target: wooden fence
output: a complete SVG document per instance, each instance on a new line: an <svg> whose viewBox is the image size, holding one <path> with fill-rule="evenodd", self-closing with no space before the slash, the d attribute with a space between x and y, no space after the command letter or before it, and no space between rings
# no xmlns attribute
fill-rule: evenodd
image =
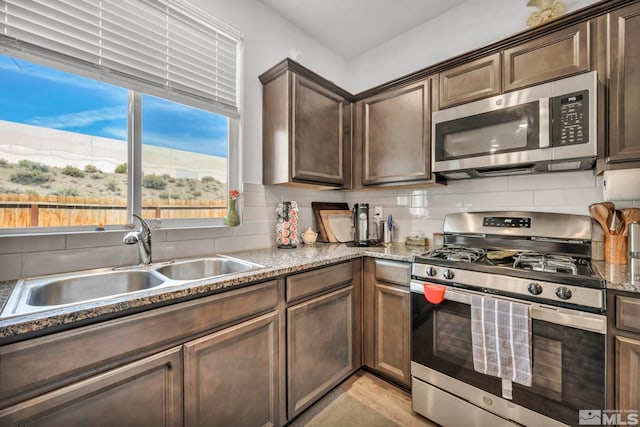
<svg viewBox="0 0 640 427"><path fill-rule="evenodd" d="M114 224L124 224L128 222L125 199L116 198L81 197L69 196L14 194L0 194L0 228L52 227L59 226ZM142 199L143 217L170 219L181 218L211 218L224 217L226 213L226 200L186 200L164 199Z"/></svg>

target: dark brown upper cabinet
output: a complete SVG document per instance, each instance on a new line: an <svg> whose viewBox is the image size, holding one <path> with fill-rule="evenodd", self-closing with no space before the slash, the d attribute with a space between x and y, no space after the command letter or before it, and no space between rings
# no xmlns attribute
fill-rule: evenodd
<svg viewBox="0 0 640 427"><path fill-rule="evenodd" d="M393 187L413 187L445 182L431 173L430 118L432 111L595 70L600 82L598 116L598 170L619 168L640 167L640 139L633 138L640 133L640 121L633 118L633 108L640 97L640 43L640 4L630 0L612 0L596 3L547 23L353 95L343 90L292 60L286 59L259 77L263 85L263 184L311 184L318 188L369 189Z"/></svg>
<svg viewBox="0 0 640 427"><path fill-rule="evenodd" d="M508 91L576 74L590 70L590 39L589 22L582 23L563 29L510 48L503 51L503 90Z"/></svg>
<svg viewBox="0 0 640 427"><path fill-rule="evenodd" d="M441 109L460 104L495 95L501 93L501 57L500 53L495 53L486 57L475 60L444 71L439 76L439 106Z"/></svg>
<svg viewBox="0 0 640 427"><path fill-rule="evenodd" d="M517 45L443 71L439 74L439 109L496 95L501 93L576 74L590 70L590 37L589 22L583 22L530 40Z"/></svg>
<svg viewBox="0 0 640 427"><path fill-rule="evenodd" d="M608 112L609 128L608 143L605 149L604 160L610 168L640 167L640 120L638 120L638 107L640 99L640 4L636 3L612 12L605 17L606 23L603 31L609 30L606 34L609 70L609 87Z"/></svg>
<svg viewBox="0 0 640 427"><path fill-rule="evenodd" d="M386 91L364 100L358 105L361 123L360 129L362 168L362 182L364 186L389 183L424 181L431 179L430 134L430 78L418 83Z"/></svg>
<svg viewBox="0 0 640 427"><path fill-rule="evenodd" d="M351 110L348 94L290 60L285 60L260 76L263 86L263 184L303 184L340 188L345 185L345 176L349 173L350 159L350 140Z"/></svg>

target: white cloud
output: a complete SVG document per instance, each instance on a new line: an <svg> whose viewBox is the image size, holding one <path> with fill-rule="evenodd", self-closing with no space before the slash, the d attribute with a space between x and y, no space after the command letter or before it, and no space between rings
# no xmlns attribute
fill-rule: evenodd
<svg viewBox="0 0 640 427"><path fill-rule="evenodd" d="M109 107L93 110L89 110L49 117L35 117L27 122L30 124L55 129L71 129L89 126L99 122L105 121L127 119L127 110L125 106L120 107Z"/></svg>
<svg viewBox="0 0 640 427"><path fill-rule="evenodd" d="M103 128L102 129L102 133L111 137L115 139L121 140L125 140L125 142L128 138L128 131L127 127L105 127Z"/></svg>

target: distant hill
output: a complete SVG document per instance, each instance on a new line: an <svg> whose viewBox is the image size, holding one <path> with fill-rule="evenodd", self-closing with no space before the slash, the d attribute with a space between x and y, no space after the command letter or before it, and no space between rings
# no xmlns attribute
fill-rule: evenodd
<svg viewBox="0 0 640 427"><path fill-rule="evenodd" d="M126 141L34 126L0 120L0 158L16 164L21 160L28 160L45 164L52 167L63 168L69 165L81 169L90 164L104 172L113 172L117 166L127 161L127 152ZM186 178L199 179L209 176L223 183L227 181L227 159L223 157L207 155L148 145L143 145L144 174L168 175L175 178Z"/></svg>

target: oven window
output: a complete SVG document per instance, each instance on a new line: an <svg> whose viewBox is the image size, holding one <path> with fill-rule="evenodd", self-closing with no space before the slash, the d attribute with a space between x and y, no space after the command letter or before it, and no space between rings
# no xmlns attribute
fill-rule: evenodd
<svg viewBox="0 0 640 427"><path fill-rule="evenodd" d="M529 150L538 148L537 144L539 129L538 123L539 109L539 101L449 121L436 125L436 160L440 161L517 151Z"/></svg>

